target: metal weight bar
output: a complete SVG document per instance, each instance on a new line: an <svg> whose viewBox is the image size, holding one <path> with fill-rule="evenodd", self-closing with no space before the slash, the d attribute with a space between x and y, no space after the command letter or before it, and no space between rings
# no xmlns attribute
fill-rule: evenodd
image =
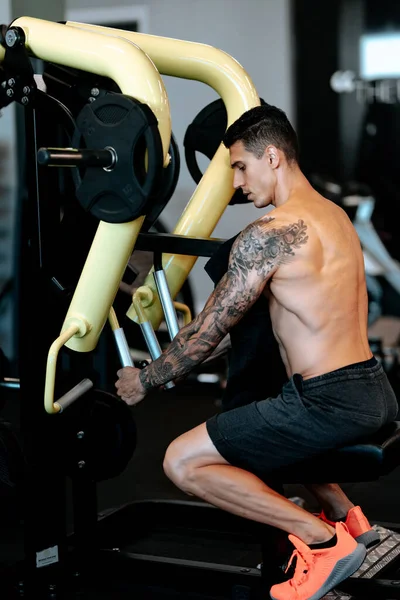
<svg viewBox="0 0 400 600"><path fill-rule="evenodd" d="M117 154L113 148L107 148L98 150L86 149L60 148L39 148L37 155L38 162L41 166L68 167L99 167L107 170L112 169L117 162Z"/></svg>

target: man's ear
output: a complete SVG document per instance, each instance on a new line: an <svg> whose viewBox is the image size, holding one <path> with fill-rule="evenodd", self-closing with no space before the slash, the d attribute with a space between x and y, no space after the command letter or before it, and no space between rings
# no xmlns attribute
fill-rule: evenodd
<svg viewBox="0 0 400 600"><path fill-rule="evenodd" d="M276 169L279 165L280 163L280 153L278 149L273 145L268 145L266 149L265 148L265 153L269 164L272 169Z"/></svg>

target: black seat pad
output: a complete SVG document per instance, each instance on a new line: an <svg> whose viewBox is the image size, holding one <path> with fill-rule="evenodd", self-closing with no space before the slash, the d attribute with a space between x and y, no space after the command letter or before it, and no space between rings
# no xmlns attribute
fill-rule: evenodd
<svg viewBox="0 0 400 600"><path fill-rule="evenodd" d="M314 457L278 470L270 474L272 479L284 483L305 483L354 482L374 481L390 472L400 464L400 421L396 421L386 425L380 430L368 438L364 438L353 444Z"/></svg>

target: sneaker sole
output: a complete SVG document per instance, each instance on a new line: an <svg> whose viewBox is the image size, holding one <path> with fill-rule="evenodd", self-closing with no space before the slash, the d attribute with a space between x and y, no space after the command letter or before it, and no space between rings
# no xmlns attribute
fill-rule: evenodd
<svg viewBox="0 0 400 600"><path fill-rule="evenodd" d="M349 577L355 572L356 572L363 562L366 556L366 547L362 544L358 543L356 548L352 553L338 561L328 578L318 591L306 600L319 600L340 583ZM271 600L278 600L275 598L270 594Z"/></svg>
<svg viewBox="0 0 400 600"><path fill-rule="evenodd" d="M370 548L374 546L380 542L380 536L378 532L377 533L374 529L370 529L372 530L367 531L355 538L355 540L359 543L363 544L366 548Z"/></svg>

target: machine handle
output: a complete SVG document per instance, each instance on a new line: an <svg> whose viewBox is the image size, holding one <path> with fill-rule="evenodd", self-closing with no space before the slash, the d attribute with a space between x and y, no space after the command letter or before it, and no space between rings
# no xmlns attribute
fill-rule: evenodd
<svg viewBox="0 0 400 600"><path fill-rule="evenodd" d="M58 400L54 401L55 380L58 354L62 346L86 325L77 321L69 326L53 343L50 348L48 355L47 362L44 398L44 405L45 409L48 414L55 414L59 413L85 393L89 389L94 385L89 379L85 379L78 384Z"/></svg>
<svg viewBox="0 0 400 600"><path fill-rule="evenodd" d="M54 404L55 407L58 408L58 412L62 412L75 401L90 389L93 387L93 383L90 379L85 378L73 388L57 400Z"/></svg>

